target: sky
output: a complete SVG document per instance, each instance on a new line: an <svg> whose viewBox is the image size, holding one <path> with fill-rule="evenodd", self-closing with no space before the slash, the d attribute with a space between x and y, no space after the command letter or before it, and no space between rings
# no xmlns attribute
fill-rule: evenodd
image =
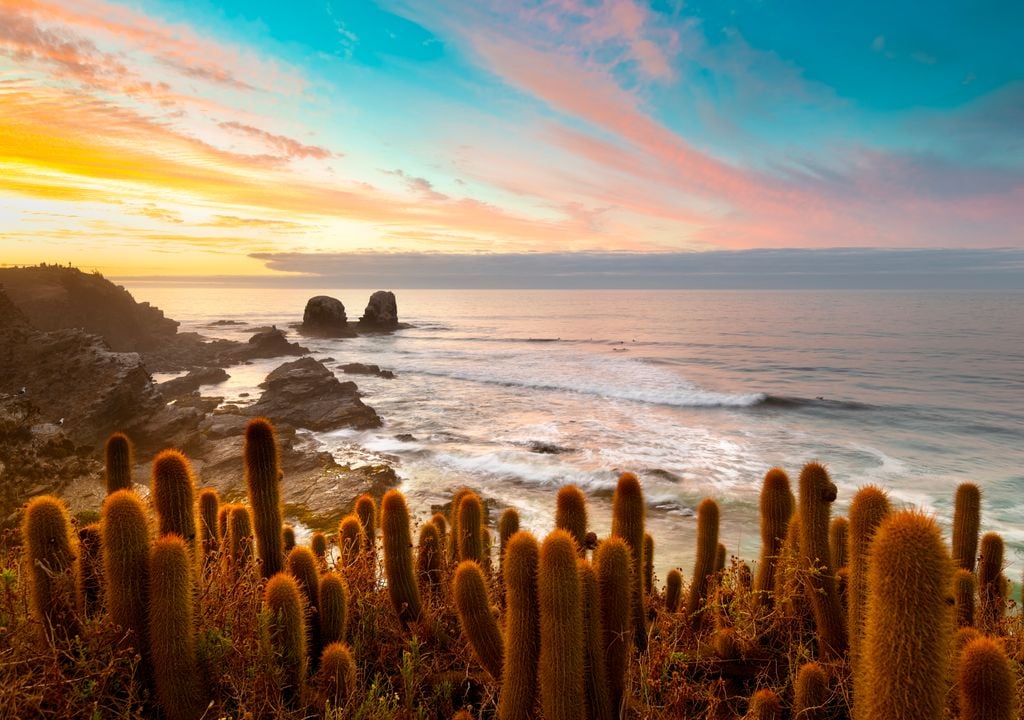
<svg viewBox="0 0 1024 720"><path fill-rule="evenodd" d="M822 278L851 269L893 273L884 264L898 258L899 271L946 282L958 272L995 271L1003 284L1024 286L1024 102L1023 3L986 1L817 3L762 0L552 0L545 2L412 0L218 1L0 0L0 264L70 263L115 277L273 277L299 281L403 272L441 278L477 273L479 285L507 283L511 266L526 285L587 273L593 283L632 272L635 283L663 283L655 275L756 275L762 259L784 276L777 263L811 264Z"/></svg>

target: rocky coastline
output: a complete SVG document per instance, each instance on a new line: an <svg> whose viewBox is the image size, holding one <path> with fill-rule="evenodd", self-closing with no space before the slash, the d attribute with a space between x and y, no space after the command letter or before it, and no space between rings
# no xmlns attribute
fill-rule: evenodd
<svg viewBox="0 0 1024 720"><path fill-rule="evenodd" d="M277 426L284 475L282 490L286 514L314 528L331 530L355 497L366 491L378 496L399 482L394 469L388 465L340 466L329 453L319 450L311 431L381 426L378 414L363 402L356 383L339 381L328 367L277 327L261 329L246 342L210 338L178 330L180 324L103 277L66 267L0 268L0 525L11 525L26 497L45 492L64 495L73 511L97 509L103 498L102 444L111 431L124 431L136 447L135 482L141 486L149 486L149 458L166 447L180 448L191 460L200 485L215 487L226 500L243 497L242 438L246 423L254 416L268 416ZM262 393L251 406L225 405L220 397L202 395L199 388L225 381L235 366L267 358L282 360L261 385ZM342 312L343 328L335 315L333 337L400 330L394 294L381 291L373 294L362 319L349 324L340 302L328 297L326 305ZM152 373L178 372L180 376L157 384ZM310 299L324 305L324 297Z"/></svg>

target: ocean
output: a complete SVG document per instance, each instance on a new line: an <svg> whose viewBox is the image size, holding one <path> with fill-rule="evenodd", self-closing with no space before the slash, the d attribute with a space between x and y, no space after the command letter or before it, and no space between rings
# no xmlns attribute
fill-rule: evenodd
<svg viewBox="0 0 1024 720"><path fill-rule="evenodd" d="M840 492L832 515L845 513L856 488L872 482L886 489L897 506L915 506L932 513L949 534L955 486L964 480L980 484L983 494L982 528L1003 534L1009 576L1019 583L1024 546L1024 292L396 290L400 319L414 326L389 335L333 340L301 338L289 325L300 321L307 298L322 293L341 299L352 321L360 316L371 290L182 287L137 282L125 284L138 301L149 301L190 329L211 337L247 339L257 327L276 323L343 378L353 380L385 422L379 430L315 433L317 440L342 463L387 461L395 466L412 508L421 518L465 484L501 506L517 507L524 526L542 536L552 529L556 488L573 482L588 494L591 526L600 535L609 532L612 494L620 471L634 471L643 482L659 577L675 566L690 576L696 535L694 510L703 497L715 498L722 508L721 539L731 555L755 561L759 550L758 494L764 473L776 464L788 470L795 490L800 467L811 459L825 462ZM230 380L202 390L234 404L258 398L258 384L283 358L228 369ZM396 379L343 375L337 365L349 362L373 363L395 372ZM231 319L244 325L213 325Z"/></svg>

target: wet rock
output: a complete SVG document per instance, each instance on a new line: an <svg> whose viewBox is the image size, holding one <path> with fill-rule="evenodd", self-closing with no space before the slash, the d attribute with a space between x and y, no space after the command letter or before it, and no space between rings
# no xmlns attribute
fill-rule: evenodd
<svg viewBox="0 0 1024 720"><path fill-rule="evenodd" d="M417 438L413 435L409 433L402 433L394 435L394 438L402 442L416 442Z"/></svg>
<svg viewBox="0 0 1024 720"><path fill-rule="evenodd" d="M359 329L374 331L390 331L399 328L396 299L393 292L380 290L373 293L370 298L363 315L359 321Z"/></svg>
<svg viewBox="0 0 1024 720"><path fill-rule="evenodd" d="M240 361L264 358L270 358L290 355L295 356L307 354L310 350L297 344L288 341L284 332L276 327L272 327L268 330L258 332L251 337L246 346L241 347L229 354L235 361Z"/></svg>
<svg viewBox="0 0 1024 720"><path fill-rule="evenodd" d="M563 447L556 444L544 441L531 441L528 446L530 451L539 454L562 454L574 452L572 448Z"/></svg>
<svg viewBox="0 0 1024 720"><path fill-rule="evenodd" d="M201 385L215 384L226 381L230 376L223 368L213 367L203 367L188 372L185 376L172 379L157 385L158 389L164 397L170 400L188 395L198 390Z"/></svg>
<svg viewBox="0 0 1024 720"><path fill-rule="evenodd" d="M300 329L303 334L318 337L352 337L356 334L349 329L346 312L343 304L338 299L328 296L323 295L310 298L306 304Z"/></svg>
<svg viewBox="0 0 1024 720"><path fill-rule="evenodd" d="M352 374L373 375L388 379L394 379L395 375L393 371L389 370L382 370L377 364L366 364L365 363L349 363L338 366L345 374Z"/></svg>

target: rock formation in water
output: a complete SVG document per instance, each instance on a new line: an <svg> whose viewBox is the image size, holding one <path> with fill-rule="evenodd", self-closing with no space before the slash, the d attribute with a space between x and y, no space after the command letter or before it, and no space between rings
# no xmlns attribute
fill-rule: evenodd
<svg viewBox="0 0 1024 720"><path fill-rule="evenodd" d="M352 337L356 334L349 328L345 309L343 304L337 299L329 296L321 295L310 298L306 303L300 330L303 334L318 337Z"/></svg>
<svg viewBox="0 0 1024 720"><path fill-rule="evenodd" d="M370 298L363 315L359 321L360 329L372 331L391 331L399 328L396 298L393 292L380 290L373 293Z"/></svg>

